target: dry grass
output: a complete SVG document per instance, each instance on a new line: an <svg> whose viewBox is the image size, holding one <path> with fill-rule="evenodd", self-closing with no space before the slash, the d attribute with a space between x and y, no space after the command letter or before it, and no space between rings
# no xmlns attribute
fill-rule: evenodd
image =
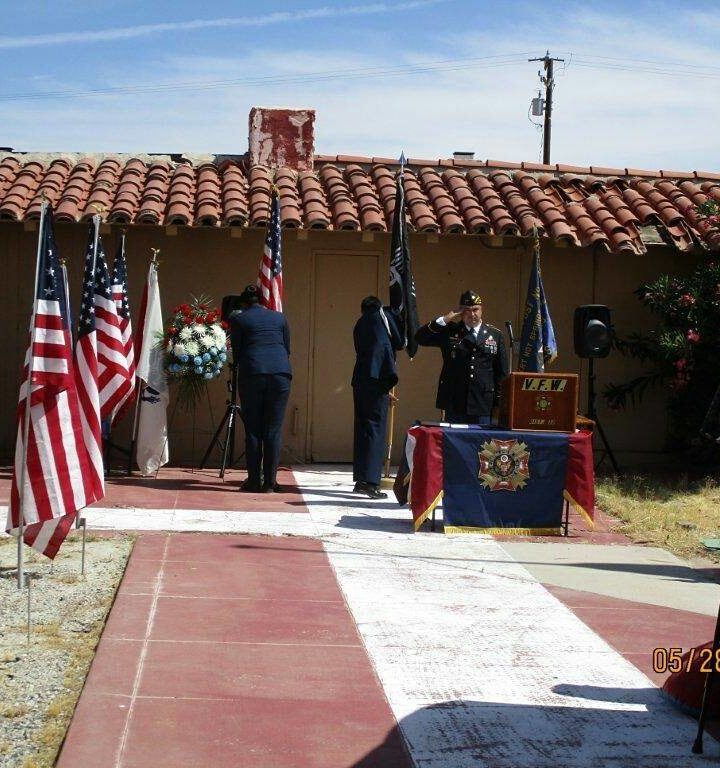
<svg viewBox="0 0 720 768"><path fill-rule="evenodd" d="M670 479L660 479L646 474L621 477L598 478L596 485L597 505L606 513L620 520L621 524L618 530L638 542L663 547L684 558L698 556L711 557L720 561L720 553L712 553L702 545L701 538L720 538L720 487L717 480L709 479L690 481L686 476Z"/></svg>
<svg viewBox="0 0 720 768"><path fill-rule="evenodd" d="M29 711L29 709L26 705L20 704L7 704L0 706L0 716L5 718L12 719L26 715Z"/></svg>

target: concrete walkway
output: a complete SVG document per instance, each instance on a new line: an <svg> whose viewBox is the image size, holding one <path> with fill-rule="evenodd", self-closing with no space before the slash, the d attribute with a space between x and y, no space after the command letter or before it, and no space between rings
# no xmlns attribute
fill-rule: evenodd
<svg viewBox="0 0 720 768"><path fill-rule="evenodd" d="M614 544L502 541L479 535L411 534L410 512L389 501L378 503L351 495L349 473L335 467L294 472L302 493L301 504L282 498L257 510L238 493L243 509L88 509L90 526L158 530L223 531L234 535L144 534L138 543L58 765L157 766L403 766L400 733L416 766L426 768L525 768L605 766L664 768L717 764L720 748L708 737L705 757L690 755L696 724L666 703L656 686L665 676L651 671L654 644L687 648L711 638L720 588L659 549ZM112 731L100 762L83 750L98 742L97 712Z"/></svg>

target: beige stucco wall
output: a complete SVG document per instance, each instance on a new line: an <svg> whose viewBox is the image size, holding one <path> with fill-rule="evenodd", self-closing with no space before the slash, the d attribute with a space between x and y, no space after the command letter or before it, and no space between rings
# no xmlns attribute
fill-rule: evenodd
<svg viewBox="0 0 720 768"><path fill-rule="evenodd" d="M349 382L353 364L352 329L362 297L371 292L387 298L389 234L290 230L284 232L285 305L292 332L294 377L285 428L285 461L350 460L352 449L352 400ZM572 325L574 307L585 302L610 305L617 330L622 334L652 326L653 321L632 292L640 284L667 270L687 270L693 260L661 245L642 256L605 254L593 255L589 250L543 245L543 276L561 352L553 370L582 373L581 406L585 404L587 361L580 361L573 352ZM453 308L462 289L473 288L483 295L485 320L504 329L504 322L511 319L518 337L531 259L524 242L512 239L417 234L411 236L421 322ZM129 227L127 237L131 309L136 317L151 247L160 247L160 289L165 312L193 294L210 294L218 305L225 294L236 293L256 278L264 230ZM11 459L15 436L14 411L29 318L37 234L35 226L0 222L0 301L6 312L0 339L6 354L0 377L0 459ZM598 398L599 412L614 450L623 463L647 461L662 451L665 422L662 392L651 393L640 409L617 414L607 411ZM405 429L415 419L437 419L434 401L440 358L438 350L422 349L413 362L400 352L400 400L395 419L395 458ZM210 382L207 400L194 415L171 408L171 456L176 463L198 463L225 408L225 378ZM69 261L71 302L76 312L87 232L86 225L56 225L59 252ZM598 392L612 378L620 380L640 370L637 364L614 354L596 363ZM103 236L108 256L112 261L120 228L105 225ZM129 443L129 423L120 426L114 438L120 445Z"/></svg>

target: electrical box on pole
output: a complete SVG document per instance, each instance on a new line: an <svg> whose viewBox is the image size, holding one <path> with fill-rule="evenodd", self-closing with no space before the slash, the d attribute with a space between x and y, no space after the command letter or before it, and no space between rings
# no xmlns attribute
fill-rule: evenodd
<svg viewBox="0 0 720 768"><path fill-rule="evenodd" d="M532 115L539 116L544 115L543 138L543 164L550 164L550 150L551 130L552 108L552 100L554 84L553 67L555 61L563 62L564 59L550 57L547 50L546 54L543 58L528 59L529 62L542 61L544 65L545 75L540 77L546 89L545 99L543 100L539 97L532 100ZM536 107L541 110L537 112L535 111ZM537 105L536 102L543 102Z"/></svg>

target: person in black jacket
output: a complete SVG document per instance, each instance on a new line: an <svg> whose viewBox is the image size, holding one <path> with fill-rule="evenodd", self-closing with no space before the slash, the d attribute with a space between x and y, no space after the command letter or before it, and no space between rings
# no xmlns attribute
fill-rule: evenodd
<svg viewBox="0 0 720 768"><path fill-rule="evenodd" d="M402 342L394 313L388 308L383 309L380 299L374 296L368 296L361 302L361 316L355 324L353 334L356 359L352 379L354 410L353 491L365 494L374 499L386 498L387 494L379 490L386 436L386 428L390 391L398 381L396 369L395 350L402 348Z"/></svg>
<svg viewBox="0 0 720 768"><path fill-rule="evenodd" d="M439 347L442 352L443 364L438 387L436 407L445 411L445 420L451 423L480 424L490 423L493 408L499 403L499 384L509 373L508 358L502 331L482 321L482 299L473 291L468 290L461 295L458 309L441 316L418 329L415 337L418 345Z"/></svg>
<svg viewBox="0 0 720 768"><path fill-rule="evenodd" d="M231 314L229 318L232 350L237 371L238 390L245 431L246 457L248 476L240 489L249 492L280 492L276 477L280 454L283 422L288 400L292 375L289 358L290 350L289 326L284 314L262 307L259 303L259 293L256 285L248 285L240 296L239 302L242 309Z"/></svg>

